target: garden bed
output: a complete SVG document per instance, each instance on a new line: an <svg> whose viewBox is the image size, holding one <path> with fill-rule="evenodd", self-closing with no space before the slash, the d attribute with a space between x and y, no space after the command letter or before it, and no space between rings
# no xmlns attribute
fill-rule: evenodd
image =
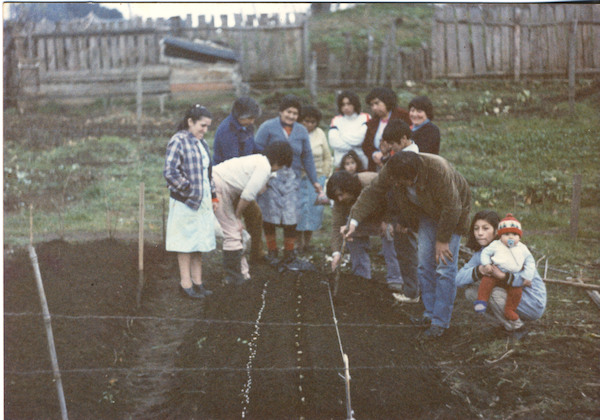
<svg viewBox="0 0 600 420"><path fill-rule="evenodd" d="M214 294L203 302L186 299L178 289L176 259L156 245L145 245L145 285L139 294L136 243L108 240L74 243L55 241L36 245L50 313L68 411L71 418L158 418L346 419L346 399L341 351L332 315L323 249L316 250L312 259L321 272L280 274L266 265L253 268L253 280L239 287L221 286L220 251L204 256L204 280ZM381 283L383 274L378 271L375 282L367 283L343 272L334 305L343 349L350 361L352 408L356 419L413 418L597 418L600 398L598 310L581 290L549 284L549 304L545 317L530 326L530 334L516 342L488 324L481 324L459 290L450 330L441 340L423 341L422 330L411 325L408 316L420 313L422 305L397 305ZM5 417L10 419L61 418L35 281L27 249L5 249L4 275Z"/></svg>

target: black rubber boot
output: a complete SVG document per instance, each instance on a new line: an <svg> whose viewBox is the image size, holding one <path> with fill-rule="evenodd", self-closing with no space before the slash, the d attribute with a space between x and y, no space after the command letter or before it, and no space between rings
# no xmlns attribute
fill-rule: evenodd
<svg viewBox="0 0 600 420"><path fill-rule="evenodd" d="M265 262L269 265L273 267L277 267L279 265L280 261L278 257L278 250L276 249L274 250L269 250L267 255L264 258Z"/></svg>
<svg viewBox="0 0 600 420"><path fill-rule="evenodd" d="M224 285L231 284L237 285L242 284L245 280L241 272L241 259L243 254L243 250L236 250L234 251L223 251L223 265L225 273L225 276L223 280Z"/></svg>

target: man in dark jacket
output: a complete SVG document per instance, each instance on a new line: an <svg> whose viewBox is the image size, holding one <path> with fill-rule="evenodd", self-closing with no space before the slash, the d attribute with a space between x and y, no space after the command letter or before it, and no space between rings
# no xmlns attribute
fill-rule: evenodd
<svg viewBox="0 0 600 420"><path fill-rule="evenodd" d="M456 292L455 278L457 273L458 257L461 236L468 231L471 194L467 180L444 159L435 155L404 152L393 155L375 180L364 189L351 210L351 220L346 235L351 235L359 224L384 204L387 190L392 192L392 200L408 226L418 231L418 273L421 295L425 308L424 316L413 320L417 324L431 327L425 332L425 337L440 337L449 326Z"/></svg>
<svg viewBox="0 0 600 420"><path fill-rule="evenodd" d="M395 92L388 88L380 87L372 89L366 97L366 103L370 106L372 118L367 124L367 130L362 147L364 152L368 159L368 170L375 172L379 170L383 164L381 160L383 155L380 149L381 138L389 120L400 119L410 125L411 123L408 111L402 108L397 107L397 97Z"/></svg>

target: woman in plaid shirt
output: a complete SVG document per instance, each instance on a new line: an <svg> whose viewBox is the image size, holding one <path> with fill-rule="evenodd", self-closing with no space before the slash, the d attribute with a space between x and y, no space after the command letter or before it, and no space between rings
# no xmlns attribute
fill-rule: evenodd
<svg viewBox="0 0 600 420"><path fill-rule="evenodd" d="M170 199L165 250L177 252L179 265L182 291L188 296L194 298L203 298L213 293L202 285L202 266L201 253L213 251L216 247L214 224L214 211L218 202L212 180L212 165L208 145L203 138L212 121L212 115L204 106L194 105L187 113L179 125L177 133L171 138L167 146L165 164L163 173L170 193Z"/></svg>

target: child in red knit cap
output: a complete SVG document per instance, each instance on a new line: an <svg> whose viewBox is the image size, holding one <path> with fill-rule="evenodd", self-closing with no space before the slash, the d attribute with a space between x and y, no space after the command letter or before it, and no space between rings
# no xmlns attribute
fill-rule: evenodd
<svg viewBox="0 0 600 420"><path fill-rule="evenodd" d="M490 294L494 287L504 287L507 291L507 298L504 313L506 319L516 324L522 324L515 310L521 301L522 288L530 284L535 272L535 260L526 246L520 242L522 235L521 223L510 213L500 221L497 232L499 239L495 240L481 251L481 272L484 276L479 287L477 299L474 306L475 311L479 313L485 312ZM491 276L492 270L492 264L508 275L501 280ZM512 273L522 272L521 281L517 283Z"/></svg>

